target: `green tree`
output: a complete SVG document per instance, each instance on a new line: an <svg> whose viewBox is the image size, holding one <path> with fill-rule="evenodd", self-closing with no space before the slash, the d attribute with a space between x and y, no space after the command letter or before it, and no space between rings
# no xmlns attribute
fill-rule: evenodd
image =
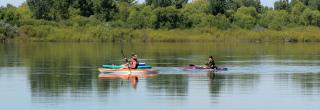
<svg viewBox="0 0 320 110"><path fill-rule="evenodd" d="M83 16L88 17L94 14L94 9L92 0L77 0L76 2L78 3L75 3L79 5L77 6L76 7L80 9L80 15Z"/></svg>
<svg viewBox="0 0 320 110"><path fill-rule="evenodd" d="M157 8L154 10L153 10L156 16L155 28L168 28L173 29L171 28L176 28L180 25L181 21L183 21L181 16L181 12L180 14L179 10L172 6L169 7Z"/></svg>
<svg viewBox="0 0 320 110"><path fill-rule="evenodd" d="M188 0L174 0L174 5L177 6L175 7L179 9L183 7L183 5L187 4L188 2Z"/></svg>
<svg viewBox="0 0 320 110"><path fill-rule="evenodd" d="M136 0L118 0L119 2L123 2L128 4L129 5L135 5L137 3Z"/></svg>
<svg viewBox="0 0 320 110"><path fill-rule="evenodd" d="M95 0L94 4L95 12L94 10L95 15L99 18L98 19L105 21L109 21L112 20L116 12L117 14L118 10L115 0Z"/></svg>
<svg viewBox="0 0 320 110"><path fill-rule="evenodd" d="M33 14L33 17L37 19L53 20L57 20L68 19L70 15L69 14L69 8L72 3L72 0L27 0L27 3L30 9Z"/></svg>
<svg viewBox="0 0 320 110"><path fill-rule="evenodd" d="M69 12L69 8L72 4L72 0L54 0L54 2L52 3L54 3L52 8L50 9L52 14L53 19L56 20L61 20L68 19L70 16Z"/></svg>
<svg viewBox="0 0 320 110"><path fill-rule="evenodd" d="M141 9L137 9L137 8L131 11L128 19L128 23L130 26L131 27L135 29L148 28L152 28L155 21L156 21L156 17L152 11L151 7L149 6L143 6L145 7L141 7Z"/></svg>
<svg viewBox="0 0 320 110"><path fill-rule="evenodd" d="M30 20L32 18L32 14L27 4L25 3L24 3L18 7L16 11L20 16L20 19L23 20Z"/></svg>
<svg viewBox="0 0 320 110"><path fill-rule="evenodd" d="M126 22L129 16L131 8L133 11L134 9L140 7L137 5L130 7L128 3L126 2L121 2L119 3L118 4L118 12L116 13L115 20L120 20L124 22Z"/></svg>
<svg viewBox="0 0 320 110"><path fill-rule="evenodd" d="M260 13L261 11L262 6L260 0L239 0L241 1L243 5L240 6L251 7L255 7L256 11Z"/></svg>
<svg viewBox="0 0 320 110"><path fill-rule="evenodd" d="M208 25L210 24L207 24L210 18L207 16L214 17L211 15L206 14L209 12L208 8L208 4L206 2L202 1L198 1L196 2L190 3L185 5L181 10L181 13L183 17L183 23L184 27L190 28L191 27L199 27Z"/></svg>
<svg viewBox="0 0 320 110"><path fill-rule="evenodd" d="M320 20L319 11L317 10L312 10L308 8L306 9L305 9L302 15L303 20L301 21L303 21L302 24L305 25L311 25L320 26L318 25Z"/></svg>
<svg viewBox="0 0 320 110"><path fill-rule="evenodd" d="M226 29L230 28L231 24L230 26L230 21L229 20L226 16L222 14L218 14L218 15L214 17L215 19L213 23L215 26L216 27L219 29L225 30Z"/></svg>
<svg viewBox="0 0 320 110"><path fill-rule="evenodd" d="M255 7L256 11L260 13L261 13L263 6L261 4L260 0L226 0L226 4L227 10L233 9L231 10L237 11L237 9L244 6L247 7Z"/></svg>
<svg viewBox="0 0 320 110"><path fill-rule="evenodd" d="M292 0L291 3L292 6L296 4L296 3L300 3L299 2L312 9L315 9L320 10L320 1L318 0Z"/></svg>
<svg viewBox="0 0 320 110"><path fill-rule="evenodd" d="M266 12L267 13L262 14L262 16L260 20L260 25L261 25L268 28L277 30L281 30L282 28L288 24L289 24L289 15L287 11L283 10L270 10Z"/></svg>
<svg viewBox="0 0 320 110"><path fill-rule="evenodd" d="M280 1L276 1L274 4L274 9L277 10L285 10L289 11L290 9L290 5L289 0L278 0Z"/></svg>
<svg viewBox="0 0 320 110"><path fill-rule="evenodd" d="M256 18L258 14L257 13L255 8L253 7L241 7L241 9L240 7L234 15L234 18L233 19L235 24L241 27L242 28L250 29L251 28L254 26L255 26L256 22Z"/></svg>
<svg viewBox="0 0 320 110"><path fill-rule="evenodd" d="M182 5L187 3L189 1L187 0L145 0L145 1L147 5L151 5L157 7L166 7L175 5L177 9L178 8L182 8Z"/></svg>
<svg viewBox="0 0 320 110"><path fill-rule="evenodd" d="M223 14L226 12L227 8L227 0L208 0L209 2L209 8L210 12L214 15Z"/></svg>
<svg viewBox="0 0 320 110"><path fill-rule="evenodd" d="M164 7L171 6L173 4L172 0L145 0L145 1L147 5L151 5L157 7Z"/></svg>
<svg viewBox="0 0 320 110"><path fill-rule="evenodd" d="M21 15L17 12L17 8L12 5L9 4L5 7L1 7L0 10L0 20L2 20L8 23L15 24L17 24L20 19Z"/></svg>
<svg viewBox="0 0 320 110"><path fill-rule="evenodd" d="M10 24L6 23L2 21L0 21L0 40L1 42L5 42L7 39L12 38L17 35L17 27L13 26Z"/></svg>
<svg viewBox="0 0 320 110"><path fill-rule="evenodd" d="M54 0L27 0L28 5L30 9L33 14L33 17L37 19L39 19L52 20L53 18L50 14L51 10L52 6L53 8Z"/></svg>
<svg viewBox="0 0 320 110"><path fill-rule="evenodd" d="M301 3L301 0L291 0L290 5L292 7L298 3Z"/></svg>
<svg viewBox="0 0 320 110"><path fill-rule="evenodd" d="M301 2L296 2L292 7L291 15L290 19L291 17L291 22L298 24L304 24L305 21L304 20L302 16L301 16L304 11L307 7Z"/></svg>
<svg viewBox="0 0 320 110"><path fill-rule="evenodd" d="M313 9L320 10L320 0L309 0L308 3L309 7Z"/></svg>

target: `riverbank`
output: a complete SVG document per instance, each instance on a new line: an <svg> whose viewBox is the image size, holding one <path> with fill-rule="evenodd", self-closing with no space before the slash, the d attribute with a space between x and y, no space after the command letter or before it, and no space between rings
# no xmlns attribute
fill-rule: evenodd
<svg viewBox="0 0 320 110"><path fill-rule="evenodd" d="M283 31L267 30L257 31L241 29L237 29L221 30L214 28L205 28L183 29L175 29L169 30L161 29L157 30L153 29L144 29L138 30L123 28L111 28L100 26L78 27L54 26L56 27L43 25L44 26L23 26L19 28L19 37L14 38L17 40L21 40L50 42L116 42L122 40L131 42L135 41L142 42L320 42L320 29L317 27L302 27L290 28L282 30Z"/></svg>
<svg viewBox="0 0 320 110"><path fill-rule="evenodd" d="M244 29L233 28L226 30L220 30L216 28L202 28L180 29L142 29L136 30L129 28L113 28L101 25L95 26L84 26L80 27L72 26L63 26L41 25L37 26L25 25L18 28L19 37L16 37L15 40L31 41L42 42L117 42L123 40L130 42L134 41L143 42L320 42L320 28L316 27L302 27L286 28L280 31L265 29L254 29L250 30Z"/></svg>

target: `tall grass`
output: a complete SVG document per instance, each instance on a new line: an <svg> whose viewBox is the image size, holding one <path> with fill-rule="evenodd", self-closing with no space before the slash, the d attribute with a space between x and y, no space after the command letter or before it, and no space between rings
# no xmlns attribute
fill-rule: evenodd
<svg viewBox="0 0 320 110"><path fill-rule="evenodd" d="M151 42L292 42L320 42L320 29L317 27L294 27L281 30L283 31L270 30L256 31L252 30L240 29L235 28L227 30L221 30L214 28L203 28L181 29L144 29L136 30L129 28L115 28L100 24L102 25L77 26L55 25L56 26L48 25L40 25L36 26L26 25L19 27L20 39L35 41L41 41L64 42L116 42L122 40L128 41Z"/></svg>

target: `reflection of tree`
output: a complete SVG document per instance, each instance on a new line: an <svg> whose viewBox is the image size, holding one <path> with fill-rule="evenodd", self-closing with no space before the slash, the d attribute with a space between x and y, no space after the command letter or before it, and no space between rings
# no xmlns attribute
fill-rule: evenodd
<svg viewBox="0 0 320 110"><path fill-rule="evenodd" d="M131 52L137 52L140 54L140 58L157 59L146 61L150 64L169 63L174 63L174 65L185 65L191 62L202 64L203 62L198 60L205 60L209 55L213 55L217 60L218 64L224 63L218 61L233 60L237 61L240 60L251 60L262 59L258 56L273 55L278 59L287 59L287 55L294 56L293 60L301 58L307 60L316 60L320 58L317 56L308 56L307 59L305 55L314 55L319 53L319 45L315 44L307 44L309 45L301 44L288 45L278 44L261 44L253 46L250 44L243 44L231 43L154 43L150 44L140 43L133 43L135 45L111 43L9 43L7 44L0 44L0 66L3 61L7 66L14 62L20 63L22 58L27 67L31 62L32 64L34 58L66 58L71 61L71 65L78 65L82 58L87 58L90 63L85 65L95 66L107 63L114 63L116 64L123 63L123 61L112 62L109 60L118 60L122 58L119 50L121 45L124 45L124 51L127 56ZM196 58L190 59L191 61L178 60L173 58L191 58L195 55L204 58ZM233 57L224 57L226 56L235 56ZM165 58L172 58L170 59L163 59ZM9 60L16 60L14 61L7 61Z"/></svg>
<svg viewBox="0 0 320 110"><path fill-rule="evenodd" d="M31 68L29 76L31 88L33 95L50 96L57 96L64 95L64 93L72 92L74 96L75 95L80 92L78 91L87 91L92 89L92 82L93 78L96 78L96 75L91 73L96 73L96 70L89 68L72 67L72 65L81 65L90 64L88 58L83 58L75 63L74 64L75 60L71 60L70 56L58 56L50 55L46 56L36 55L32 57L32 62L29 62L30 70Z"/></svg>
<svg viewBox="0 0 320 110"><path fill-rule="evenodd" d="M213 96L217 97L219 96L221 92L231 92L237 88L237 87L242 91L250 91L246 89L253 89L258 81L259 79L259 75L255 74L231 74L227 75L223 74L216 74L208 73L209 78L211 79L209 84L210 92Z"/></svg>
<svg viewBox="0 0 320 110"><path fill-rule="evenodd" d="M31 87L32 95L38 96L38 95L42 97L45 96L59 96L63 94L68 89L68 85L71 86L67 83L71 81L69 81L69 76L62 74L56 75L58 74L31 74L30 77Z"/></svg>
<svg viewBox="0 0 320 110"><path fill-rule="evenodd" d="M85 92L93 90L92 89L96 85L92 82L97 83L97 87L98 91L102 93L110 90L119 88L121 85L121 81L116 79L112 80L98 80L97 77L98 74L96 69L97 65L108 63L105 58L110 57L112 58L107 60L117 59L121 59L119 50L115 49L116 46L111 46L111 44L101 44L97 45L89 44L77 44L69 43L71 44L39 43L34 44L30 44L25 47L21 47L21 53L27 57L26 64L31 69L29 76L31 88L34 97L37 95L43 97L62 96L67 94L65 93L73 93L70 95L78 95ZM109 51L100 51L107 49Z"/></svg>
<svg viewBox="0 0 320 110"><path fill-rule="evenodd" d="M118 89L123 86L130 86L130 82L126 80L120 79L110 79L96 80L97 76L93 74L92 74L92 70L91 73L78 73L80 74L74 73L48 73L30 74L29 77L30 82L31 86L31 90L33 97L62 97L68 93L72 93L71 95L75 96L84 95L86 94L81 94L87 92L88 92L93 90L93 86L96 86L98 94L98 95L102 96L106 96L111 93L109 92L115 91L116 93ZM96 82L96 85L92 85L92 82Z"/></svg>
<svg viewBox="0 0 320 110"><path fill-rule="evenodd" d="M97 85L98 95L101 97L109 96L107 95L111 93L109 92L115 91L113 92L117 92L118 89L123 86L128 87L130 86L130 84L127 80L119 79L121 78L118 78L114 79L101 79L97 81Z"/></svg>
<svg viewBox="0 0 320 110"><path fill-rule="evenodd" d="M219 95L221 86L222 86L219 80L221 79L221 75L218 75L212 72L209 72L208 74L209 80L210 78L209 83L210 92L213 96L217 97Z"/></svg>
<svg viewBox="0 0 320 110"><path fill-rule="evenodd" d="M273 81L277 84L274 86L277 86L281 88L282 87L289 87L290 81L289 83L290 79L289 81L290 77L290 74L282 73L280 74L274 74L273 77L275 80Z"/></svg>
<svg viewBox="0 0 320 110"><path fill-rule="evenodd" d="M87 91L92 90L92 78L97 76L92 74L91 75L92 71L89 73L76 73L70 72L72 73L66 73L62 72L60 73L52 72L48 71L43 73L37 72L29 74L29 78L31 86L32 93L35 95L50 96L59 96L66 92L79 93L81 93L78 91Z"/></svg>
<svg viewBox="0 0 320 110"><path fill-rule="evenodd" d="M4 44L0 43L0 66L12 67L16 66L20 66L21 64L21 57L19 53L19 47L18 49L16 45L14 45L10 44L12 43Z"/></svg>
<svg viewBox="0 0 320 110"><path fill-rule="evenodd" d="M155 92L156 93L169 95L178 96L183 96L187 95L188 91L188 76L184 75L158 75L158 76L145 79L147 80L147 88L150 90Z"/></svg>
<svg viewBox="0 0 320 110"><path fill-rule="evenodd" d="M297 86L301 87L302 91L305 95L318 94L320 93L320 74L306 73L304 74L299 73L295 74L292 74L291 80L292 79L297 85Z"/></svg>
<svg viewBox="0 0 320 110"><path fill-rule="evenodd" d="M23 66L31 68L29 76L31 88L34 95L41 95L60 96L64 93L71 92L76 93L80 91L89 91L97 82L97 89L103 93L112 90L117 90L121 85L121 79L103 80L97 80L97 73L95 67L107 63L112 63L116 64L123 63L120 51L120 44L104 43L17 43L0 44L0 66ZM280 59L293 59L318 60L320 56L305 56L308 55L314 55L319 53L319 44L293 44L288 45L276 44L269 45L261 44L253 46L250 44L230 44L216 43L212 44L208 43L192 43L188 44L180 43L154 43L150 44L134 43L131 48L129 44L124 44L124 50L126 55L135 50L140 50L140 58L148 58L146 62L150 64L169 63L176 65L184 65L190 62L200 62L198 56L206 60L207 55L212 55L218 58L217 62L225 60L253 60L262 59L258 56L269 55L274 55L275 60ZM210 82L210 93L217 95L224 91L228 91L233 90L227 88L232 88L249 89L254 87L258 81L259 75L248 74L230 75L217 74ZM155 90L155 92L165 93L173 95L186 95L188 92L188 76L182 75L161 75L159 76L145 79L148 81L147 86L148 90ZM314 91L320 88L317 82L320 77L316 74L294 74L292 78L300 87L305 88L309 91ZM183 58L190 58L191 61L179 60L178 57ZM130 86L129 83L122 82L124 86ZM196 54L197 58L192 57ZM149 59L157 59L155 60L148 60ZM294 57L287 57L289 55Z"/></svg>
<svg viewBox="0 0 320 110"><path fill-rule="evenodd" d="M53 85L57 85L62 84L67 86L70 85L74 88L84 88L91 87L91 82L94 75L90 73L95 73L95 70L94 70L90 68L72 68L70 67L71 63L67 58L59 58L61 59L55 58L49 58L41 59L35 58L31 64L31 79L33 82L36 81L42 82L42 79L38 79L37 77L41 77L48 80L44 83L48 83ZM79 62L88 63L86 64L90 63L84 61L88 61L84 59Z"/></svg>

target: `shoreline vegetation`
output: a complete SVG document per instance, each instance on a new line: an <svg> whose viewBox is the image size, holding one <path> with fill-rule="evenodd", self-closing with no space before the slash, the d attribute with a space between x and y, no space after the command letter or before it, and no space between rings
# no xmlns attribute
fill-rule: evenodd
<svg viewBox="0 0 320 110"><path fill-rule="evenodd" d="M146 0L144 4L139 4L134 0L61 0L57 1L47 0L27 0L27 2L17 7L13 6L9 4L4 7L0 7L0 40L3 42L9 40L43 42L116 42L124 40L128 42L231 42L253 42L257 43L262 42L320 42L320 1L316 0L280 0L274 3L274 8L264 7L259 0L194 0L192 3L187 0L164 0L161 2L154 0Z"/></svg>
<svg viewBox="0 0 320 110"><path fill-rule="evenodd" d="M252 42L252 43L269 42L320 42L320 31L318 27L299 27L284 29L282 31L270 30L256 31L252 30L240 29L236 29L220 30L216 28L203 28L181 29L142 29L136 30L128 28L111 28L99 26L81 27L59 27L43 26L35 27L24 26L19 28L20 37L17 37L16 40L25 40L39 42L118 42L124 40L127 42Z"/></svg>

